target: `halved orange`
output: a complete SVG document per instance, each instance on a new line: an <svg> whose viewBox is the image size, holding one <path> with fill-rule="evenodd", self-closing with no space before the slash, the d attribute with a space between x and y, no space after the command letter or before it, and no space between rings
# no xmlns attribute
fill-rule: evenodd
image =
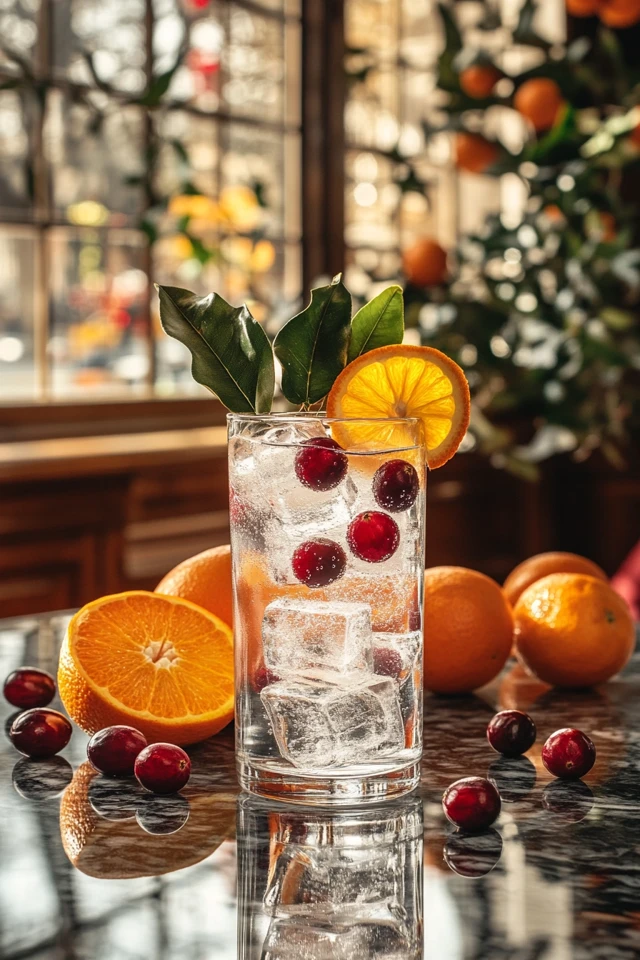
<svg viewBox="0 0 640 960"><path fill-rule="evenodd" d="M433 469L441 466L451 458L458 448L468 427L470 414L470 399L468 383L461 368L446 355L430 346L389 345L365 353L350 363L336 379L327 399L327 416L339 418L417 418L422 421L426 446L428 466ZM411 434L405 425L393 420L387 424L369 424L338 425L340 445L357 450L380 449L380 444L389 449L414 445Z"/></svg>
<svg viewBox="0 0 640 960"><path fill-rule="evenodd" d="M150 742L194 743L215 734L231 721L234 709L232 631L222 620L190 601L143 591L131 591L101 598L86 605L71 619L61 652L58 679L60 696L71 718L86 732L91 734L113 724L127 724L138 728Z"/></svg>

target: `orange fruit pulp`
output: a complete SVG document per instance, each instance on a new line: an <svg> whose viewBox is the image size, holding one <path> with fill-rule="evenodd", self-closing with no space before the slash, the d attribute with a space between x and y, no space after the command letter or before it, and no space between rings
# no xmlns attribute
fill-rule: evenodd
<svg viewBox="0 0 640 960"><path fill-rule="evenodd" d="M535 582L522 593L514 609L514 637L518 658L538 679L555 686L581 688L603 683L622 670L631 656L635 645L635 628L627 603L604 580L585 574L558 573L549 575Z"/></svg>
<svg viewBox="0 0 640 960"><path fill-rule="evenodd" d="M215 734L231 721L234 709L232 632L230 628L216 616L186 600L140 591L133 591L102 598L86 605L71 619L61 652L58 679L60 696L71 718L86 732L91 734L113 724L128 724L140 730L150 742L194 743Z"/></svg>
<svg viewBox="0 0 640 960"><path fill-rule="evenodd" d="M422 425L428 465L432 470L442 465L453 456L466 432L470 415L470 399L468 383L461 368L442 352L428 346L391 345L375 349L353 360L339 375L333 385L327 399L327 416L338 418L386 418L392 421L387 424L369 424L361 423L333 425L332 432L344 448L353 450L398 449L415 446L415 432L400 422L394 423L392 418L416 418Z"/></svg>

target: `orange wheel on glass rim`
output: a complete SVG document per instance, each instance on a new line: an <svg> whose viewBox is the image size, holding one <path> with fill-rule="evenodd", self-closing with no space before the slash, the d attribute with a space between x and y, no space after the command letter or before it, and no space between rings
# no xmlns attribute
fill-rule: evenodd
<svg viewBox="0 0 640 960"><path fill-rule="evenodd" d="M327 417L354 419L387 418L416 418L422 421L429 469L434 469L446 463L458 449L468 427L470 414L470 399L468 383L461 368L442 352L432 347L400 344L381 347L364 354L353 361L341 372L330 391L327 402ZM359 450L376 448L382 442L390 449L413 445L403 425L391 423L384 428L365 424L338 425L340 445Z"/></svg>

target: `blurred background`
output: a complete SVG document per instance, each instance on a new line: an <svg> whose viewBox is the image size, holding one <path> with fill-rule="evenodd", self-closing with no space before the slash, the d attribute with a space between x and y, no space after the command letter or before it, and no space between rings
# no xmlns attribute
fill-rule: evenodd
<svg viewBox="0 0 640 960"><path fill-rule="evenodd" d="M341 271L356 300L396 281L405 287L407 341L434 344L463 365L475 397L472 424L460 455L430 478L427 563L473 566L500 580L525 556L545 549L565 549L588 555L613 575L640 535L640 480L637 451L640 365L638 206L640 199L640 2L627 0L457 0L444 6L425 0L0 0L0 617L76 606L104 593L154 586L175 562L229 539L224 409L190 378L188 351L160 331L154 282L220 293L235 305L245 301L271 336L302 306L310 287Z"/></svg>

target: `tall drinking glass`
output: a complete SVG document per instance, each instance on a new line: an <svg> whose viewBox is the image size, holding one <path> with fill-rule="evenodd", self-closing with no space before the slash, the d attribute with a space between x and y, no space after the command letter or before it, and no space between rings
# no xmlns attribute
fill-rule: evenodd
<svg viewBox="0 0 640 960"><path fill-rule="evenodd" d="M231 536L233 562L237 761L241 786L250 792L299 803L338 804L373 802L407 793L417 785L422 747L422 606L426 469L421 421L410 419L336 420L313 414L259 416L232 414L228 415Z"/></svg>

